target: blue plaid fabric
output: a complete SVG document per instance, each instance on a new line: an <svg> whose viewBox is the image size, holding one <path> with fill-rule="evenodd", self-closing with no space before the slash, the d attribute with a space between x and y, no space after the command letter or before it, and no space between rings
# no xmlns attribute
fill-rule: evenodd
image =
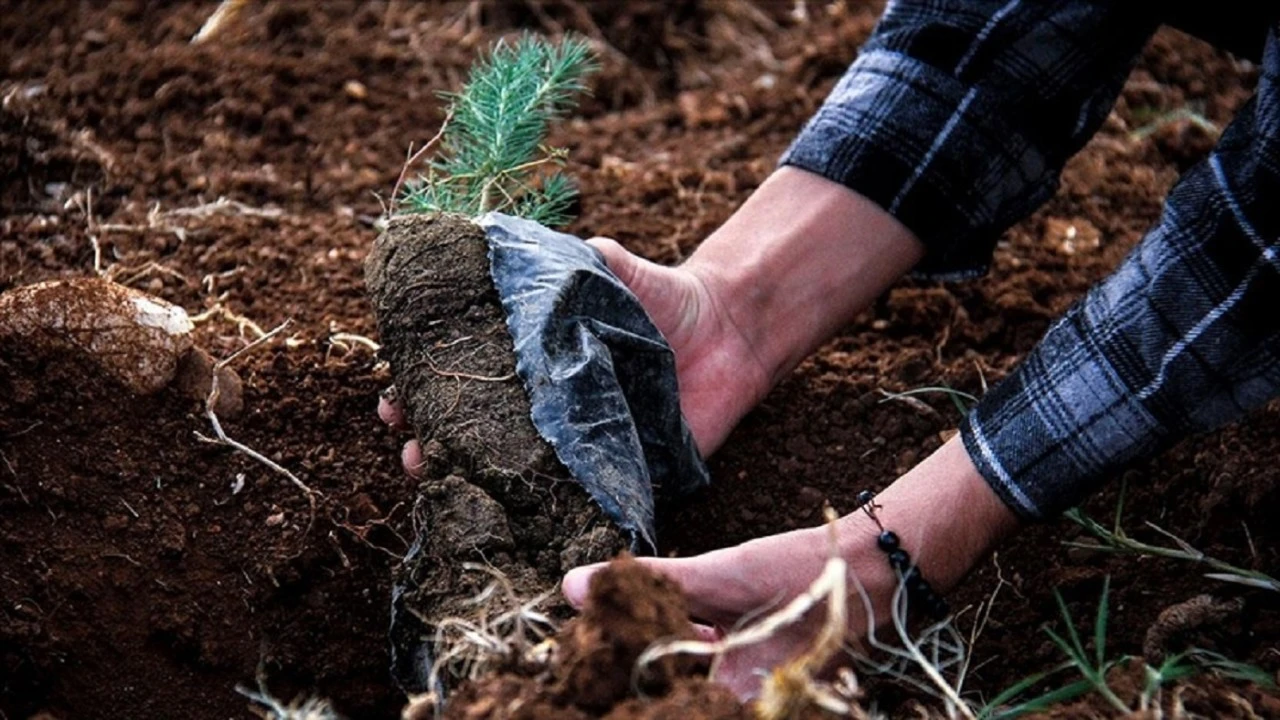
<svg viewBox="0 0 1280 720"><path fill-rule="evenodd" d="M1256 35L1262 52L1257 93L1237 115L1208 159L1188 171L1170 193L1161 219L1115 272L1055 322L1037 348L971 411L960 428L968 453L1001 498L1025 520L1044 518L1076 504L1100 482L1128 464L1149 458L1185 435L1215 429L1280 394L1280 45L1276 23L1280 10L1268 10L1267 21L1241 30ZM1134 2L922 0L891 3L861 54L781 160L843 183L880 204L911 229L927 248L918 271L942 277L974 276L985 272L996 238L1054 194L1063 163L1100 127L1144 43L1166 18L1154 3Z"/></svg>

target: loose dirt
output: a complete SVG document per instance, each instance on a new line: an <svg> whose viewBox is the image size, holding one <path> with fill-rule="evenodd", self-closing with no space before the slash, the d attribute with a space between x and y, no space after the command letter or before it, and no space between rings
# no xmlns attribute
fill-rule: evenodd
<svg viewBox="0 0 1280 720"><path fill-rule="evenodd" d="M679 262L756 187L854 55L878 15L875 3L807 4L803 18L787 3L608 4L607 11L576 3L255 2L209 45L187 44L215 2L139 2L10 2L0 26L0 289L94 272L93 237L117 280L176 303L198 318L194 341L220 359L289 318L290 328L233 365L243 380L244 413L225 429L322 492L313 524L308 499L285 479L246 457L194 437L210 431L199 402L177 392L139 398L88 371L0 389L0 707L7 717L250 717L234 687L262 676L278 696L321 692L349 717L393 718L404 701L390 680L387 630L391 577L413 534L412 502L420 487L398 468L402 435L379 424L373 410L389 375L365 346L339 334L377 337L360 267L377 234L373 226L410 146L433 136L441 118L437 91L456 88L476 51L515 26L575 29L606 41L592 100L551 139L569 149L570 172L583 186L577 233L609 235L659 262ZM1154 219L1179 170L1203 157L1213 138L1184 120L1138 138L1133 132L1165 113L1190 106L1221 127L1252 92L1254 69L1185 35L1164 31L1150 43L1102 132L1069 164L1056 198L1001 239L989 277L957 285L905 280L809 359L749 416L710 463L714 485L663 521L663 552L689 554L820 521L823 500L846 509L859 489L883 487L940 443L960 415L947 398L923 396L924 406L884 400L882 393L944 383L974 394L1006 373L1062 310L1119 262ZM1280 666L1280 607L1275 596L1221 585L1180 561L1115 557L1068 550L1076 528L1056 521L1026 532L973 574L950 598L953 608L975 605L1005 581L986 629L976 642L969 691L987 696L1060 659L1040 626L1058 622L1051 592L1058 588L1083 626L1106 576L1112 576L1111 650L1136 655L1161 610L1207 592L1242 603L1238 616L1196 631L1194 641L1274 673ZM1160 460L1130 469L1123 523L1142 539L1160 541L1142 522L1155 522L1217 558L1274 573L1280 562L1275 455L1280 452L1280 406L1271 405L1235 427L1182 443ZM1250 690L1212 682L1194 689L1212 709L1234 692L1263 716L1277 714ZM908 688L870 676L864 682L882 710L922 699ZM1086 507L1100 519L1115 509L1115 481ZM678 679L668 697L695 692ZM0 361L12 364L16 349L0 346Z"/></svg>

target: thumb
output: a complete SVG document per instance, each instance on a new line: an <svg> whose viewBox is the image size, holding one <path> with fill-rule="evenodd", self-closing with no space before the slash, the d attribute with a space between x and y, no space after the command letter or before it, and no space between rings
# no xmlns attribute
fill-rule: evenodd
<svg viewBox="0 0 1280 720"><path fill-rule="evenodd" d="M625 286L631 287L641 264L641 259L634 255L613 239L605 237L593 237L586 242L600 252L609 268Z"/></svg>
<svg viewBox="0 0 1280 720"><path fill-rule="evenodd" d="M634 559L647 569L672 581L682 590L691 616L707 621L719 623L735 619L726 617L726 608L722 607L714 592L709 592L707 588L717 586L714 563L708 564L702 561L706 556L697 556L689 558L661 558L643 557ZM592 578L608 564L598 563L573 569L566 574L562 582L562 591L567 600L577 609L581 609L587 600Z"/></svg>
<svg viewBox="0 0 1280 720"><path fill-rule="evenodd" d="M605 567L607 563L598 563L575 568L568 572L564 577L561 584L561 590L566 599L575 609L581 609L585 603L589 590L591 581L595 574Z"/></svg>

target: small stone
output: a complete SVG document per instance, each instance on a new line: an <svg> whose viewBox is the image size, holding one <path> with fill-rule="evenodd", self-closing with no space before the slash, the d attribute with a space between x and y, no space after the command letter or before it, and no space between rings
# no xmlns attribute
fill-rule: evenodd
<svg viewBox="0 0 1280 720"><path fill-rule="evenodd" d="M361 101L367 98L368 94L367 87L362 83L356 80L348 80L343 87L345 94L352 99Z"/></svg>
<svg viewBox="0 0 1280 720"><path fill-rule="evenodd" d="M802 486L798 492L798 500L803 507L821 507L825 500L825 495L819 490L811 486Z"/></svg>
<svg viewBox="0 0 1280 720"><path fill-rule="evenodd" d="M900 548L900 542L898 536L893 531L885 530L879 536L877 540L878 547L883 551L887 553L892 552Z"/></svg>
<svg viewBox="0 0 1280 720"><path fill-rule="evenodd" d="M264 523L269 527L275 527L280 525L284 522L285 514L282 510L267 517Z"/></svg>

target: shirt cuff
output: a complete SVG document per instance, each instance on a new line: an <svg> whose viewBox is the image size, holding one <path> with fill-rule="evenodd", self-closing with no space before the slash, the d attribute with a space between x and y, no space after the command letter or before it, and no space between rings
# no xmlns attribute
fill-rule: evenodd
<svg viewBox="0 0 1280 720"><path fill-rule="evenodd" d="M1039 345L1012 373L989 391L964 419L959 432L972 461L997 494L1022 520L1033 521L1049 518L1076 505L1110 475L1128 462L1155 454L1164 446L1168 433L1120 377L1104 353L1080 304L1050 329Z"/></svg>
<svg viewBox="0 0 1280 720"><path fill-rule="evenodd" d="M907 55L887 50L870 50L859 56L780 160L780 164L801 168L840 183L877 203L911 230L927 249L916 273L943 279L973 277L985 273L996 241L1003 230L1047 200L1055 191L1057 172L1041 150L1002 121L997 102L979 87L967 86L951 75Z"/></svg>

